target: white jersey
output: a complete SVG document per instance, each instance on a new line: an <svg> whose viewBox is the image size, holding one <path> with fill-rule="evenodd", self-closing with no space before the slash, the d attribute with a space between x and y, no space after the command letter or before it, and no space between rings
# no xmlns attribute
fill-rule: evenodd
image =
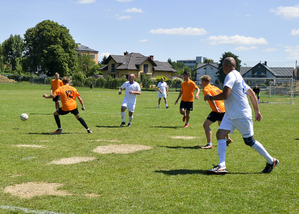
<svg viewBox="0 0 299 214"><path fill-rule="evenodd" d="M166 84L165 80L162 84L162 82L159 82L157 87L160 88L161 92L162 90L162 95L166 95L167 82ZM160 93L161 94L159 90L158 93Z"/></svg>
<svg viewBox="0 0 299 214"><path fill-rule="evenodd" d="M126 98L126 101L130 104L135 104L136 102L136 96L138 95L134 94L131 94L128 92L133 91L141 91L139 83L138 84L135 80L132 84L128 81L126 82L119 88L124 89L125 89L125 94L124 101Z"/></svg>
<svg viewBox="0 0 299 214"><path fill-rule="evenodd" d="M248 118L252 119L252 111L250 106L248 100L246 92L250 87L246 84L241 75L237 70L233 70L227 74L225 78L224 85L230 88L231 92L227 100L224 100L226 113L228 118L232 120L232 119L243 118Z"/></svg>

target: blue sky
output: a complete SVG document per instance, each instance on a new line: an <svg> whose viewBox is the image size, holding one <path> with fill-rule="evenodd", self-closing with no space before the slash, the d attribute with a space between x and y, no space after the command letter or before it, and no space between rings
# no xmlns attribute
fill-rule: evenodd
<svg viewBox="0 0 299 214"><path fill-rule="evenodd" d="M146 56L153 55L155 60L166 61L170 58L173 61L185 59L194 59L198 56L203 56L218 62L224 52L232 52L242 60L242 66L253 66L259 62L267 61L269 67L294 67L299 57L299 2L292 0L249 0L212 0L208 1L196 0L25 0L0 0L0 43L7 39L11 34L23 36L26 30L45 20L51 20L68 28L76 43L80 43L98 51L100 56L99 61L106 54L122 55L124 51L141 53Z"/></svg>

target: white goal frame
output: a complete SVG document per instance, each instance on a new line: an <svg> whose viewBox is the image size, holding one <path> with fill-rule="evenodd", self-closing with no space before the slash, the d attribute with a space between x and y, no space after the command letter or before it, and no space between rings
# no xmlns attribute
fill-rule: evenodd
<svg viewBox="0 0 299 214"><path fill-rule="evenodd" d="M271 80L272 83L270 83L269 90L269 96L271 99L271 90L275 87L277 83L289 83L290 85L290 94L289 92L290 100L290 104L294 104L294 84L295 80L292 78L257 78L243 77L244 81L248 84L249 81L255 82L254 86L253 84L248 85L252 88L257 84L262 84L266 82L267 80Z"/></svg>

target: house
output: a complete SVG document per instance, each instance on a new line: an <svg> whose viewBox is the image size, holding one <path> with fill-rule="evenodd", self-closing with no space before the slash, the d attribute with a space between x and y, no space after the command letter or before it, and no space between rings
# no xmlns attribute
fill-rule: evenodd
<svg viewBox="0 0 299 214"><path fill-rule="evenodd" d="M218 68L219 63L199 63L196 69L196 82L199 86L201 83L200 77L204 75L209 75L211 78L211 83L214 84L218 78L217 76Z"/></svg>
<svg viewBox="0 0 299 214"><path fill-rule="evenodd" d="M265 63L259 63L253 67L241 67L240 72L243 78L267 78L271 79L280 78L296 78L296 76L294 72L297 70L292 67L268 67L267 65L267 61L263 62Z"/></svg>
<svg viewBox="0 0 299 214"><path fill-rule="evenodd" d="M202 63L208 58L200 56L199 57L198 55L194 61L194 59L184 60L177 60L177 63L181 62L185 64L184 65L188 66L191 70L193 70L195 65L198 63Z"/></svg>
<svg viewBox="0 0 299 214"><path fill-rule="evenodd" d="M98 69L102 70L104 78L107 79L108 75L112 76L114 78L121 78L124 76L128 77L129 74L133 73L137 79L141 81L144 75L150 76L151 78L159 76L165 76L169 79L172 79L172 75L178 72L167 62L163 62L154 60L154 56L152 55L148 57L143 55L139 53L132 53L124 52L124 55L110 55L105 62L106 65Z"/></svg>
<svg viewBox="0 0 299 214"><path fill-rule="evenodd" d="M77 43L78 47L79 48L75 49L78 54L79 57L82 54L86 54L91 56L96 64L98 64L98 51L91 49L89 47L82 45L80 44L82 43Z"/></svg>

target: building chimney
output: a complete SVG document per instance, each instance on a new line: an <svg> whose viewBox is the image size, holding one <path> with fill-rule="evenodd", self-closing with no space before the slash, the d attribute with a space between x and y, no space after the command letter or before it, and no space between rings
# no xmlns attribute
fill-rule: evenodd
<svg viewBox="0 0 299 214"><path fill-rule="evenodd" d="M264 64L265 65L267 66L267 61L265 61Z"/></svg>
<svg viewBox="0 0 299 214"><path fill-rule="evenodd" d="M127 50L125 53L124 51L124 56L128 55L128 54Z"/></svg>
<svg viewBox="0 0 299 214"><path fill-rule="evenodd" d="M154 56L152 55L150 55L151 60L154 60Z"/></svg>

